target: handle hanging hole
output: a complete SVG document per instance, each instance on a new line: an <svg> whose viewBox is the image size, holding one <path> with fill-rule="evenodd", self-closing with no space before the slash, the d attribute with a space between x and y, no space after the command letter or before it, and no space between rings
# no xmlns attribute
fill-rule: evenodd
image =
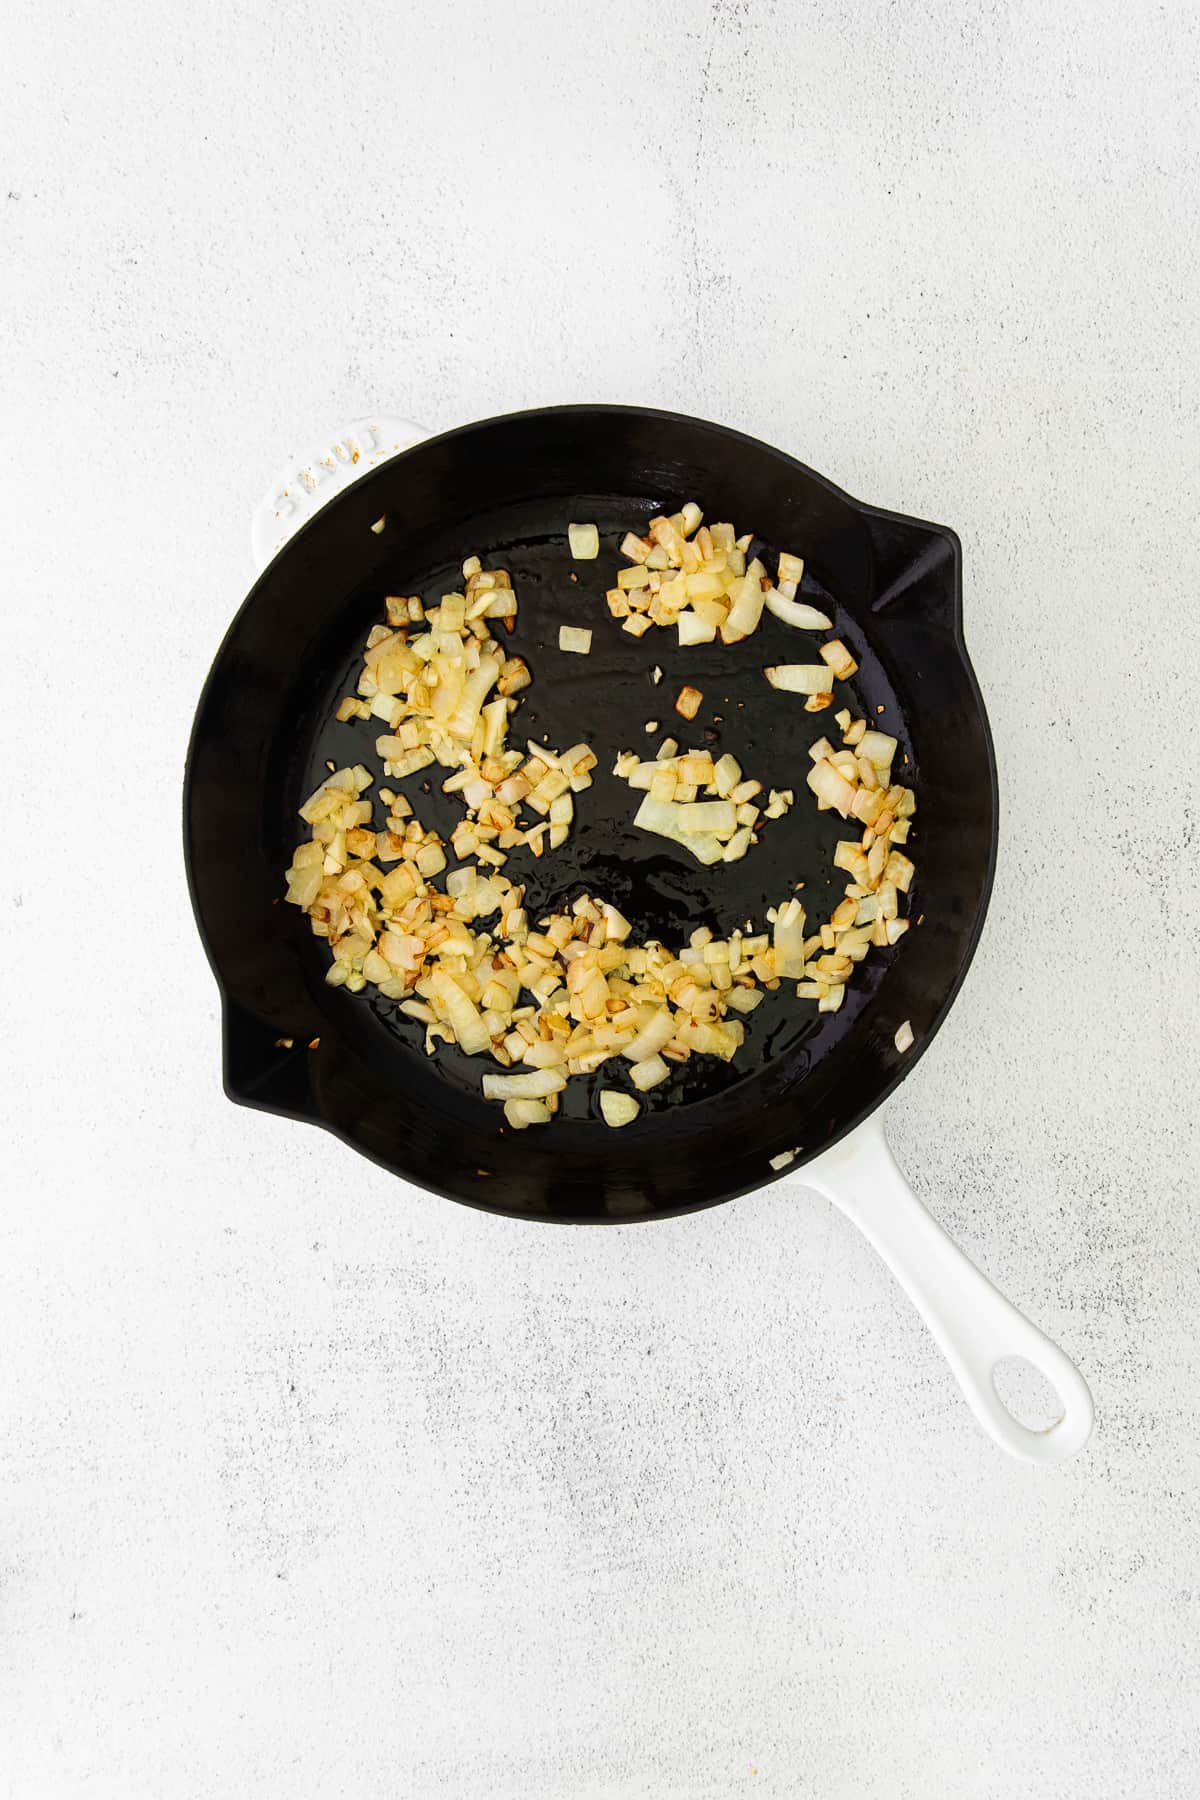
<svg viewBox="0 0 1200 1800"><path fill-rule="evenodd" d="M1020 1355L1001 1358L992 1371L992 1384L1001 1402L1018 1423L1033 1431L1046 1431L1064 1416L1064 1406L1053 1385L1036 1365Z"/></svg>

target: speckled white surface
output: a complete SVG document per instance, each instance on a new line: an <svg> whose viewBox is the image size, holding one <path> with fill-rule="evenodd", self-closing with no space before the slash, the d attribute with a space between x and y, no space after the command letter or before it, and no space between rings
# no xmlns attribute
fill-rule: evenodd
<svg viewBox="0 0 1200 1800"><path fill-rule="evenodd" d="M2 73L2 707L8 806L0 900L6 949L0 1063L7 1113L0 1291L0 1792L15 1799L720 1800L739 1793L835 1800L1175 1800L1200 1789L1195 877L1198 826L1187 732L1197 680L1197 22L1193 6L788 4L544 5L39 6L14 0ZM210 654L246 586L246 516L283 453L378 405L439 427L518 406L591 397L679 407L736 423L799 454L866 498L955 524L966 544L969 638L999 741L1004 852L987 936L955 1015L888 1113L892 1140L919 1191L991 1275L1082 1363L1099 1406L1094 1444L1057 1472L1011 1464L978 1432L914 1315L852 1232L796 1181L685 1223L575 1234L489 1219L403 1188L318 1133L229 1107L218 1090L216 996L185 903L177 787L191 712Z"/></svg>

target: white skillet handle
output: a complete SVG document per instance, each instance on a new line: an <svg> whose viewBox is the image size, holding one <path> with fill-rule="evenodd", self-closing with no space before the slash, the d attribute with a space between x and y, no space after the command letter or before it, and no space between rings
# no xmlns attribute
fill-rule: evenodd
<svg viewBox="0 0 1200 1800"><path fill-rule="evenodd" d="M992 1286L915 1198L892 1156L876 1116L846 1139L803 1168L800 1178L832 1201L868 1238L914 1303L948 1361L976 1417L998 1444L1015 1456L1039 1463L1061 1462L1079 1450L1091 1434L1094 1412L1090 1390L1071 1360ZM1031 1430L1017 1421L999 1398L992 1375L998 1363L1009 1356L1023 1358L1035 1366L1056 1390L1063 1412L1058 1421L1045 1430Z"/></svg>
<svg viewBox="0 0 1200 1800"><path fill-rule="evenodd" d="M377 414L370 418L356 421L330 440L288 460L256 508L251 521L251 552L257 571L263 570L298 528L309 520L324 504L377 464L432 435L417 424Z"/></svg>

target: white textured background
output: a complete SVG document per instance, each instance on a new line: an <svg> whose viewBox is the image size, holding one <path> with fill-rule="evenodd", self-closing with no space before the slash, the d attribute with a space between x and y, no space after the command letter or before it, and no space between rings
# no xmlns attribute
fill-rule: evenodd
<svg viewBox="0 0 1200 1800"><path fill-rule="evenodd" d="M864 4L533 4L9 4L0 47L3 854L0 1073L7 1112L0 1285L0 1792L15 1799L716 1800L743 1794L838 1800L1189 1800L1200 1790L1196 1050L1197 329L1197 11L1184 3ZM1001 871L985 943L950 1024L888 1112L891 1137L918 1190L995 1279L1081 1361L1099 1403L1093 1446L1058 1472L1010 1464L977 1430L916 1319L862 1244L795 1180L690 1222L576 1233L490 1219L404 1188L315 1132L230 1107L219 1094L216 996L190 921L179 858L179 783L189 718L210 656L247 583L246 515L285 452L379 406L440 428L508 408L587 398L696 410L780 443L869 499L955 524L967 548L969 638L997 733L1005 814Z"/></svg>

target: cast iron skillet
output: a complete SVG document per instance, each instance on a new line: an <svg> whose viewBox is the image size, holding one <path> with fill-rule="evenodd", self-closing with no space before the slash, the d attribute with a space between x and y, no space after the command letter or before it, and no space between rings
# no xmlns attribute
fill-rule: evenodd
<svg viewBox="0 0 1200 1800"><path fill-rule="evenodd" d="M980 934L998 845L996 767L988 723L962 635L960 542L951 530L861 504L791 457L725 427L646 409L586 406L538 410L469 425L387 458L325 505L270 562L229 629L199 702L184 785L186 858L196 916L223 999L225 1091L237 1102L319 1124L396 1174L470 1205L519 1217L584 1222L667 1217L725 1201L773 1179L771 1157L792 1149L801 1164L852 1132L914 1066L957 994ZM598 1089L627 1081L620 1064L570 1083L552 1125L515 1134L480 1093L481 1059L423 1053L421 1028L383 1001L326 986L327 951L298 910L282 903L283 875L300 830L296 809L332 764L373 763L377 722L331 722L338 696L353 691L363 640L388 594L438 595L461 585L459 566L469 553L511 571L521 610L512 643L534 672L509 738L592 743L601 759L566 848L541 860L514 852L505 873L526 883L531 916L588 889L616 901L641 934L679 943L695 926L756 922L800 881L810 917L836 904L844 880L830 861L844 822L817 810L804 784L808 748L830 720L766 685L763 664L811 658L813 640L769 617L746 643L680 649L667 631L634 640L611 619L603 602L623 532L695 498L708 516L758 532L765 557L785 548L805 556L805 581L861 664L837 698L900 739L897 772L918 791L910 933L857 967L840 1013L822 1016L784 988L750 1016L744 1049L730 1066L698 1057L652 1094L636 1125L614 1133L598 1116ZM632 827L633 795L609 773L619 748L645 750L665 735L734 752L748 775L797 792L795 807L740 864L705 870ZM403 786L423 820L449 833L459 812L428 771ZM596 520L602 537L598 562L572 563L565 540L568 520ZM557 627L569 621L593 626L589 658L560 653ZM671 707L684 679L703 690L705 703L690 727ZM904 1019L917 1039L905 1056L893 1044ZM280 513L305 496L299 484L277 496Z"/></svg>

